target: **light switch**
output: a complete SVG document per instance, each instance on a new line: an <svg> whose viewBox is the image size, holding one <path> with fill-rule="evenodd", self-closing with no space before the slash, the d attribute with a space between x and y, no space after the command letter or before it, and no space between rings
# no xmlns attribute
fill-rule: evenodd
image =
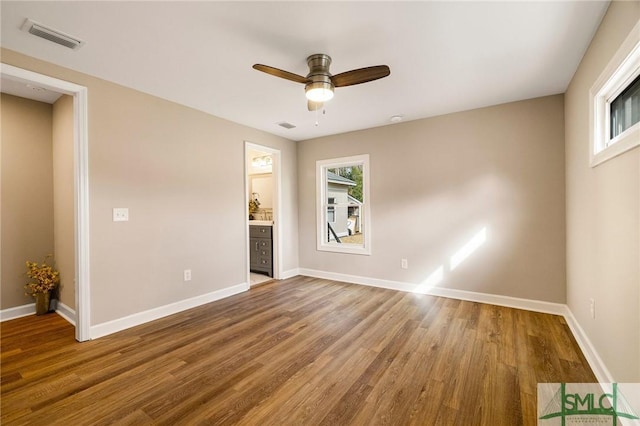
<svg viewBox="0 0 640 426"><path fill-rule="evenodd" d="M129 215L128 208L113 208L113 220L114 222L123 221L128 221L129 219Z"/></svg>

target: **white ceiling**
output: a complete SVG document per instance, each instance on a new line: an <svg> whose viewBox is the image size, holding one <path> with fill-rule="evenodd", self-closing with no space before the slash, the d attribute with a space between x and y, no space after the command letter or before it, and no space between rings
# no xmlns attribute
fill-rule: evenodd
<svg viewBox="0 0 640 426"><path fill-rule="evenodd" d="M6 48L127 86L237 122L294 140L300 140L389 124L391 115L401 115L410 120L564 92L608 6L608 1L490 2L58 2L13 2L1 1L1 45ZM336 89L335 98L326 104L326 114L318 116L319 126L315 126L316 114L307 111L303 85L273 77L250 68L256 62L307 75L306 56L315 53L327 53L334 59L331 70L334 74L356 68L387 63L391 69L390 77L361 85ZM83 39L87 43L75 52L19 30L26 17ZM297 125L289 131L275 124L284 121Z"/></svg>
<svg viewBox="0 0 640 426"><path fill-rule="evenodd" d="M0 86L1 92L46 103L52 104L60 98L63 94L49 90L43 87L31 84L20 79L10 78L2 74L0 81Z"/></svg>

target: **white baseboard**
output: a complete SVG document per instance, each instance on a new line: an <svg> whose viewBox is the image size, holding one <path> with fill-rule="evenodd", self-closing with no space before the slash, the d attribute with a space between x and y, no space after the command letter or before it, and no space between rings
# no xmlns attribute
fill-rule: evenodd
<svg viewBox="0 0 640 426"><path fill-rule="evenodd" d="M579 346L592 369L599 383L611 383L615 382L614 378L600 357L587 335L579 324L569 307L565 304L565 310L564 317Z"/></svg>
<svg viewBox="0 0 640 426"><path fill-rule="evenodd" d="M35 303L28 304L16 307L0 310L0 322L15 319L26 316L35 314L36 310Z"/></svg>
<svg viewBox="0 0 640 426"><path fill-rule="evenodd" d="M15 319L26 316L35 315L36 312L35 303L32 303L16 307L6 309L0 311L0 322ZM58 314L70 323L75 326L75 311L63 303L53 299L51 305Z"/></svg>
<svg viewBox="0 0 640 426"><path fill-rule="evenodd" d="M434 287L425 290L419 289L418 285L409 283L343 274L331 272L300 268L299 273L307 276L356 284L383 288L407 292L414 292L455 299L502 306L513 308L563 316L596 377L600 383L613 383L614 379L567 305L563 304L491 294L444 288Z"/></svg>
<svg viewBox="0 0 640 426"><path fill-rule="evenodd" d="M294 277L300 275L300 272L298 268L294 268L294 269L283 271L280 278L278 279L286 279Z"/></svg>
<svg viewBox="0 0 640 426"><path fill-rule="evenodd" d="M564 316L566 306L565 304L507 296L461 290L456 289L440 288L437 287L429 290L426 294L462 300L495 305L525 310Z"/></svg>
<svg viewBox="0 0 640 426"><path fill-rule="evenodd" d="M92 326L90 330L90 335L92 340L101 337L139 325L170 315L215 301L249 290L249 283L240 284L188 299L162 306L114 320Z"/></svg>
<svg viewBox="0 0 640 426"><path fill-rule="evenodd" d="M422 289L420 285L403 282L379 279L322 271L301 268L299 274L320 278L395 290L407 292L411 292L481 303L490 304L514 308L558 315L564 315L567 306L564 304L535 300L499 295L475 292L463 290L435 287L427 289Z"/></svg>
<svg viewBox="0 0 640 426"><path fill-rule="evenodd" d="M299 274L312 277L363 285L402 291L407 292L411 292L416 286L407 283L396 281L378 279L374 278L351 275L303 268L299 268Z"/></svg>
<svg viewBox="0 0 640 426"><path fill-rule="evenodd" d="M57 305L55 310L58 315L59 315L66 320L75 327L76 323L75 318L76 318L76 314L75 310L72 309L63 303L59 301L57 301Z"/></svg>

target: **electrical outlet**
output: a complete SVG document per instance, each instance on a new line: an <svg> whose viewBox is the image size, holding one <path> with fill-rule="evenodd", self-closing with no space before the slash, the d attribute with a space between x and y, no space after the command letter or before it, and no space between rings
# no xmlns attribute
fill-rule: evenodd
<svg viewBox="0 0 640 426"><path fill-rule="evenodd" d="M129 215L128 208L113 208L113 220L114 222L123 221L128 221L129 219Z"/></svg>
<svg viewBox="0 0 640 426"><path fill-rule="evenodd" d="M590 312L592 319L595 319L595 301L592 297L590 300Z"/></svg>
<svg viewBox="0 0 640 426"><path fill-rule="evenodd" d="M184 276L184 282L191 281L192 275L191 276L191 271L190 269L186 269L183 274Z"/></svg>
<svg viewBox="0 0 640 426"><path fill-rule="evenodd" d="M408 260L406 259L401 259L401 268L404 269L408 269Z"/></svg>

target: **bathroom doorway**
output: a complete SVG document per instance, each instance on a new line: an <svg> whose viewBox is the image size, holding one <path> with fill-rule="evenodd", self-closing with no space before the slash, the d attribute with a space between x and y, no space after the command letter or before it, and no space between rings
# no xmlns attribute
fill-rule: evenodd
<svg viewBox="0 0 640 426"><path fill-rule="evenodd" d="M252 287L281 277L281 225L280 215L281 209L280 194L281 172L280 151L272 148L251 143L245 141L245 193L247 244L247 281Z"/></svg>

